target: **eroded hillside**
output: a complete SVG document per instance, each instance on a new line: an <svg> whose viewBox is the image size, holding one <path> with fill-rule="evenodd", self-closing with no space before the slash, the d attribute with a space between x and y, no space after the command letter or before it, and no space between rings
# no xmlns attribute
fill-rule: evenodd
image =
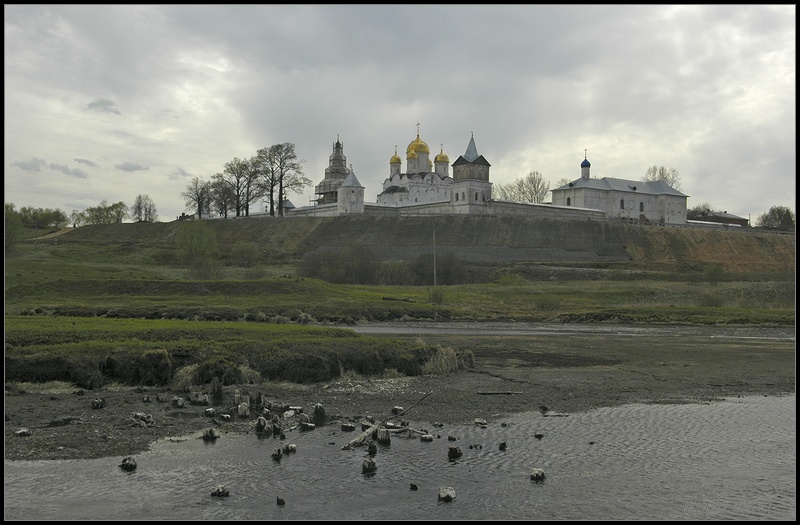
<svg viewBox="0 0 800 525"><path fill-rule="evenodd" d="M437 253L451 252L466 262L497 264L529 262L574 263L625 263L636 268L668 271L698 269L709 264L717 264L729 272L795 272L796 236L740 230L673 228L624 224L604 221L541 219L514 217L443 216L429 217L379 217L351 216L330 218L247 218L207 221L223 245L230 246L237 242L255 242L268 257L299 258L309 252L337 250L350 246L368 246L382 259L407 260L435 249ZM148 244L167 248L174 246L176 233L186 222L84 226L59 237L59 242Z"/></svg>

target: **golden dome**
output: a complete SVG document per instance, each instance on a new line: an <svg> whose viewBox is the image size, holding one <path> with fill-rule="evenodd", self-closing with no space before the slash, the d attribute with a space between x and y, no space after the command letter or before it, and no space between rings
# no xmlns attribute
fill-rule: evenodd
<svg viewBox="0 0 800 525"><path fill-rule="evenodd" d="M449 158L445 153L444 155L443 148L435 158L435 162L445 162L449 163Z"/></svg>
<svg viewBox="0 0 800 525"><path fill-rule="evenodd" d="M428 160L428 167L429 169L433 167L433 163L429 158Z"/></svg>
<svg viewBox="0 0 800 525"><path fill-rule="evenodd" d="M417 159L418 157L417 153L412 149L409 149L407 153L407 159Z"/></svg>
<svg viewBox="0 0 800 525"><path fill-rule="evenodd" d="M397 154L397 148L395 145L395 152L393 156L392 156L390 160L390 164L400 164L402 163L401 159Z"/></svg>
<svg viewBox="0 0 800 525"><path fill-rule="evenodd" d="M416 139L409 144L407 148L407 154L414 150L417 153L430 153L430 149L426 143L420 139L419 135L418 133Z"/></svg>

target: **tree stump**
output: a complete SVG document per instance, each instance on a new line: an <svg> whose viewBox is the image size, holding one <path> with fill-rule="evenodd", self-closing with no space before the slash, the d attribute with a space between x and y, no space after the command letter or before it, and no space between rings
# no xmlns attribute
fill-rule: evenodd
<svg viewBox="0 0 800 525"><path fill-rule="evenodd" d="M375 461L372 457L368 457L363 460L362 467L362 474L373 474L377 471L377 466Z"/></svg>

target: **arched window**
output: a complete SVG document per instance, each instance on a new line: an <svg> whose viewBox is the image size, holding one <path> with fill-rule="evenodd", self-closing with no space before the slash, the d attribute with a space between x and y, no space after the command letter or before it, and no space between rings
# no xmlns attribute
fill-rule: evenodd
<svg viewBox="0 0 800 525"><path fill-rule="evenodd" d="M456 191L455 196L455 201L458 202L459 200L459 195Z"/></svg>
<svg viewBox="0 0 800 525"><path fill-rule="evenodd" d="M640 212L643 212L644 210L644 206L643 202L640 202Z"/></svg>
<svg viewBox="0 0 800 525"><path fill-rule="evenodd" d="M475 192L475 196L474 200L477 201L478 201L478 192Z"/></svg>
<svg viewBox="0 0 800 525"><path fill-rule="evenodd" d="M620 202L620 209L624 209L625 208L624 203L624 199L621 199Z"/></svg>
<svg viewBox="0 0 800 525"><path fill-rule="evenodd" d="M571 204L571 198L569 197L567 197L566 204L568 206L572 205Z"/></svg>

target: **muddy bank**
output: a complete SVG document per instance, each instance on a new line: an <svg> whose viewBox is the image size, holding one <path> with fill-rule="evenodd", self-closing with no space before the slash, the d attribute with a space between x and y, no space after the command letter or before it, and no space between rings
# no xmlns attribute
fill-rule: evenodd
<svg viewBox="0 0 800 525"><path fill-rule="evenodd" d="M231 414L230 421L204 415L207 406L186 404L183 408L173 406L171 398L189 394L157 388L109 387L94 391L77 390L30 393L6 384L5 399L5 459L66 459L120 456L141 452L159 438L184 435L213 428L220 432L253 432L257 413L241 418L235 414L234 396L237 391L309 410L316 402L324 405L327 425L345 421L360 422L364 417L387 418L395 406L409 407L430 391L430 395L402 417L413 425L429 426L437 422L467 424L478 418L495 421L513 413L537 410L541 407L568 413L633 403L682 403L748 395L780 395L796 391L794 329L668 328L641 331L623 327L556 333L551 331L495 335L426 333L422 330L392 337L422 338L431 342L473 351L475 368L443 376L425 376L395 379L363 379L306 385L269 383L224 386L224 400L216 409ZM136 413L152 414L153 426L143 425L132 416ZM19 428L30 429L30 436L17 436ZM103 408L92 408L93 401L103 398ZM166 394L166 403L156 400L159 393ZM208 384L196 388L208 392Z"/></svg>

